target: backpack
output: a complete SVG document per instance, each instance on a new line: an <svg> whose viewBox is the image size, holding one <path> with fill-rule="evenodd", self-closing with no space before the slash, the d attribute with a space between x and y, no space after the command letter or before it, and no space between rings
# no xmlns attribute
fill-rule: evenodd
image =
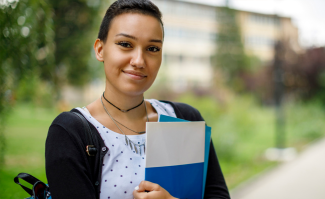
<svg viewBox="0 0 325 199"><path fill-rule="evenodd" d="M49 191L49 186L43 182L31 175L26 173L20 173L14 178L14 182L22 187L26 192L30 194L31 198L30 196L29 199L51 199L51 195ZM20 183L18 178L22 179L30 184L34 185L33 186L32 189L28 188Z"/></svg>
<svg viewBox="0 0 325 199"><path fill-rule="evenodd" d="M25 199L52 199L51 197L50 188L48 184L46 184L35 177L29 174L25 173L20 173L14 178L14 182L22 187L30 196L30 197ZM85 131L84 131L86 135L86 143L90 143L86 146L86 151L88 155L88 160L91 166L92 164L93 166L93 160L92 155L93 157L97 153L97 149L94 144L94 135L90 128L90 127L87 120L85 119L83 115L78 112L74 109L70 111L80 118L83 124ZM21 179L27 182L32 185L33 185L32 189L28 188L20 183L18 179Z"/></svg>

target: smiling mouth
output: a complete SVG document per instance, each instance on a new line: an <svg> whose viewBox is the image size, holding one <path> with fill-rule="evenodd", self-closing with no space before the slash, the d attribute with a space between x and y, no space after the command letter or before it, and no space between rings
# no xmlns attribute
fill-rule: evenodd
<svg viewBox="0 0 325 199"><path fill-rule="evenodd" d="M121 71L132 78L137 79L142 79L147 77L147 75L143 74L143 73L131 70L123 70Z"/></svg>

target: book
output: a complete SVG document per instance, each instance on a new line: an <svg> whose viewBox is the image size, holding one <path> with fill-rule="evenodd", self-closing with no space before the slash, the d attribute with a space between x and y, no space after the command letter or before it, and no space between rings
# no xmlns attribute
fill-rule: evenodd
<svg viewBox="0 0 325 199"><path fill-rule="evenodd" d="M158 184L168 191L173 197L182 198L194 199L203 198L204 194L207 169L211 134L211 128L205 125L205 121L191 122L177 118L161 115L158 122L153 122L147 123L146 131L147 136L146 141L146 157L145 180L153 182Z"/></svg>

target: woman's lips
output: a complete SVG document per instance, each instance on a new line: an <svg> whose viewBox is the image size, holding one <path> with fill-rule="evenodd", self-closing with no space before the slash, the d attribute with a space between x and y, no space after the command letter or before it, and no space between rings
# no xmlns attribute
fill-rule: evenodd
<svg viewBox="0 0 325 199"><path fill-rule="evenodd" d="M122 72L132 78L132 79L139 80L143 79L147 77L146 75L140 72L131 70L122 70Z"/></svg>

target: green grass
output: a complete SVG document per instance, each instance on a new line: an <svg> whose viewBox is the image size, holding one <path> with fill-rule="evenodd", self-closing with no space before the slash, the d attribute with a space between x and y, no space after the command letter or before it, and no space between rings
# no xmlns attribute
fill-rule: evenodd
<svg viewBox="0 0 325 199"><path fill-rule="evenodd" d="M4 167L0 171L0 199L19 199L28 197L28 194L18 185L14 183L13 179L18 173L23 172L31 174L43 181L46 182L45 167L45 159L44 155L45 147L45 141L50 124L58 113L52 110L37 108L30 105L16 105L14 108L12 113L7 120L8 122L5 129L6 144L5 163Z"/></svg>

